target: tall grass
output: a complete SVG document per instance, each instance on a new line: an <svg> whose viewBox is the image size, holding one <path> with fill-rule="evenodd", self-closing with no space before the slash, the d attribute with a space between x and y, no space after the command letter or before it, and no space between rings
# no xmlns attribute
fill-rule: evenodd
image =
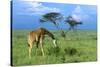
<svg viewBox="0 0 100 67"><path fill-rule="evenodd" d="M97 36L95 31L80 31L82 30L75 32L77 33L71 32L66 32L66 38L61 37L59 32L57 31L51 31L55 36L57 39L58 43L58 47L56 48L54 48L54 46L52 42L52 38L51 40L47 35L44 41L44 45L45 57L43 57L41 53L40 46L37 50L36 45L33 45L32 52L32 57L33 58L29 59L28 54L28 52L27 37L29 30L16 30L12 32L13 33L12 36L12 62L14 66L23 65L30 65L47 64L51 64L66 63L81 62L96 61L97 59Z"/></svg>

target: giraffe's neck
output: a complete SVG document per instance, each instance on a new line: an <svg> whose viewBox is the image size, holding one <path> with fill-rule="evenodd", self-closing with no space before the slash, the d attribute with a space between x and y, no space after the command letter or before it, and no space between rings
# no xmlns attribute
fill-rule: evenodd
<svg viewBox="0 0 100 67"><path fill-rule="evenodd" d="M53 43L55 47L57 46L57 42L53 34L47 30L43 28L40 29L44 32L44 34L49 36L49 37L53 39Z"/></svg>
<svg viewBox="0 0 100 67"><path fill-rule="evenodd" d="M54 35L48 31L47 30L45 34L52 38L53 39L55 39Z"/></svg>
<svg viewBox="0 0 100 67"><path fill-rule="evenodd" d="M57 41L54 36L53 34L48 31L46 31L46 34L53 39L54 48L55 47L57 47Z"/></svg>

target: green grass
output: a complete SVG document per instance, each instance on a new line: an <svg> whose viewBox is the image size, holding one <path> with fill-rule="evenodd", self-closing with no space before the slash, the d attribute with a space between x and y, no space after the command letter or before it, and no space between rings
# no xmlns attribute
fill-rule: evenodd
<svg viewBox="0 0 100 67"><path fill-rule="evenodd" d="M52 39L47 36L46 37L44 41L44 46L45 56L44 58L41 54L40 47L39 47L36 52L36 45L33 45L32 52L32 58L30 59L29 60L28 53L27 36L27 34L31 31L29 30L15 30L11 33L13 33L12 36L12 63L14 66L23 65L31 65L48 64L53 64L64 63L68 63L81 62L96 61L97 59L97 36L96 31L89 30L85 31L87 30L80 30L76 32L72 33L74 32L72 32L67 33L66 31L66 37L65 39L61 37L59 31L50 31L54 34L58 41L58 48L54 48L54 45L52 43Z"/></svg>

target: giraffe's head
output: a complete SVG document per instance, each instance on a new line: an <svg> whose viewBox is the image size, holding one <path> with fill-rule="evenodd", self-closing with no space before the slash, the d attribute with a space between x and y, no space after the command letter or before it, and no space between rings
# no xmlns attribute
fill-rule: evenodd
<svg viewBox="0 0 100 67"><path fill-rule="evenodd" d="M55 38L53 41L54 46L57 47L57 40Z"/></svg>

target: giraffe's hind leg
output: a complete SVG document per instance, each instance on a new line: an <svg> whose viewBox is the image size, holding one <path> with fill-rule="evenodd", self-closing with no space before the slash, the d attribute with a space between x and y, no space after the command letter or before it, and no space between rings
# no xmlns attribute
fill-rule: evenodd
<svg viewBox="0 0 100 67"><path fill-rule="evenodd" d="M30 39L28 39L28 46L29 58L31 58L32 47L34 40Z"/></svg>
<svg viewBox="0 0 100 67"><path fill-rule="evenodd" d="M31 42L28 48L29 52L29 58L31 58L31 54L32 48L32 44Z"/></svg>

